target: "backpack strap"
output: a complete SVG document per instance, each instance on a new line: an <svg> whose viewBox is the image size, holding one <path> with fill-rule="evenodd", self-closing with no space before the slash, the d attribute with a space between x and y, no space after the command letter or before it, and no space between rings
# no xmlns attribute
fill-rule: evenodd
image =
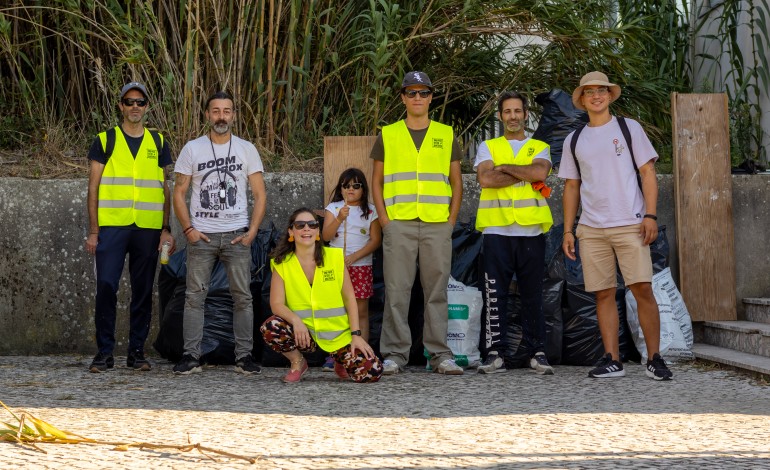
<svg viewBox="0 0 770 470"><path fill-rule="evenodd" d="M578 161L576 157L576 146L578 138L580 134L587 124L580 127L575 130L570 143L570 149L573 160L579 176L581 176L581 173Z"/></svg>
<svg viewBox="0 0 770 470"><path fill-rule="evenodd" d="M160 155L162 150L163 144L163 138L159 133L157 130L149 130L150 133L154 141L156 148L158 152L158 155Z"/></svg>
<svg viewBox="0 0 770 470"><path fill-rule="evenodd" d="M106 141L104 149L103 148L105 155L108 160L111 156L114 150L116 139L116 131L115 127L106 130Z"/></svg>

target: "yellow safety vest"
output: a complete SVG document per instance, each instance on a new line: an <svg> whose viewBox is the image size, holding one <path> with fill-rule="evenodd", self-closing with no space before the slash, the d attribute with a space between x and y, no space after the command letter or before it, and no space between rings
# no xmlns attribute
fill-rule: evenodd
<svg viewBox="0 0 770 470"><path fill-rule="evenodd" d="M388 217L395 220L412 220L418 218L425 222L447 222L449 217L449 208L452 192L449 182L449 174L454 136L452 127L431 121L423 142L418 153L404 120L383 127L382 134L384 149L384 176L383 195Z"/></svg>
<svg viewBox="0 0 770 470"><path fill-rule="evenodd" d="M100 226L127 226L135 223L140 228L158 229L162 228L163 218L164 193L163 184L164 178L163 171L158 165L159 152L149 131L145 128L143 140L135 159L133 157L121 129L115 127L115 145L102 174L98 196L98 222ZM99 134L102 147L106 152L106 131Z"/></svg>
<svg viewBox="0 0 770 470"><path fill-rule="evenodd" d="M342 297L342 289L345 269L343 249L324 247L324 267L316 267L312 287L309 283L296 256L292 254L288 255L281 264L277 264L271 259L271 268L280 275L284 282L285 287L286 303L289 309L299 316L320 348L328 352L334 352L351 343L352 339L349 321Z"/></svg>
<svg viewBox="0 0 770 470"><path fill-rule="evenodd" d="M532 189L531 183L522 181L513 185L501 188L482 188L476 219L476 229L480 231L487 227L502 227L516 223L523 226L528 226L540 224L544 233L548 231L553 224L553 218L546 200L539 192ZM486 141L496 167L504 164L515 165L528 165L532 163L533 157L549 147L547 143L534 139L529 139L514 157L512 148L505 136Z"/></svg>

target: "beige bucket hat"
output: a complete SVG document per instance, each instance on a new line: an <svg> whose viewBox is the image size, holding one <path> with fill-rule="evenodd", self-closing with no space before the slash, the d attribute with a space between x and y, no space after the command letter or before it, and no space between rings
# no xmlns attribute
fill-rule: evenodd
<svg viewBox="0 0 770 470"><path fill-rule="evenodd" d="M621 94L621 89L619 85L610 83L606 74L598 71L593 71L583 76L580 81L580 85L573 91L572 98L572 102L577 109L585 110L585 108L580 102L580 96L581 98L585 86L591 86L595 85L608 87L610 96L610 102L615 102Z"/></svg>

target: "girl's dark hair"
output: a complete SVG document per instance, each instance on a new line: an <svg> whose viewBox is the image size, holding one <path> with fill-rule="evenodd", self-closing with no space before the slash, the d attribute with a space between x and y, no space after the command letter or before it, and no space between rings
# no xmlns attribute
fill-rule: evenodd
<svg viewBox="0 0 770 470"><path fill-rule="evenodd" d="M285 231L278 241L276 247L267 255L274 260L277 265L281 263L294 254L295 250L295 241L290 242L288 231L293 225L298 216L303 213L307 213L312 215L313 219L318 221L318 219L311 209L302 206L291 214ZM319 267L324 267L323 244L323 240L316 240L315 243L314 257L316 265ZM319 233L321 228L319 224Z"/></svg>
<svg viewBox="0 0 770 470"><path fill-rule="evenodd" d="M357 168L348 168L340 174L340 176L336 185L332 191L330 198L330 202L344 201L342 194L342 186L348 183L362 183L362 193L360 205L362 213L361 218L367 220L368 220L370 213L369 202L369 190L366 178L363 172Z"/></svg>

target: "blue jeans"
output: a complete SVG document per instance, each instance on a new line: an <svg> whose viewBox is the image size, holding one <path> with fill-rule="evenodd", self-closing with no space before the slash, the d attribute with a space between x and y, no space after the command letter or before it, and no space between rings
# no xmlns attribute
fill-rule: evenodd
<svg viewBox="0 0 770 470"><path fill-rule="evenodd" d="M252 297L250 286L251 248L240 243L230 244L233 239L243 234L245 229L233 232L205 233L210 242L201 241L187 246L187 266L186 289L183 325L184 353L199 359L201 355L201 344L204 322L204 305L208 292L212 270L217 258L223 263L228 277L229 289L234 301L233 328L235 343L235 356L237 360L251 353L253 346L253 312Z"/></svg>
<svg viewBox="0 0 770 470"><path fill-rule="evenodd" d="M515 273L522 304L522 345L531 357L538 352L544 352L544 344L546 332L542 301L543 283L545 272L545 236L525 237L497 235L483 235L483 264L484 286L483 293L485 305L486 325L486 348L503 356L507 346L506 337L510 313L508 309L510 293L509 287Z"/></svg>
<svg viewBox="0 0 770 470"><path fill-rule="evenodd" d="M130 229L123 227L101 227L98 237L98 242L95 255L96 275L96 290L95 315L96 339L99 353L112 356L115 345L115 333L117 294L126 256L128 254L131 289L130 322L128 353L142 352L149 332L152 314L152 295L158 256L158 247L161 231L152 229Z"/></svg>

